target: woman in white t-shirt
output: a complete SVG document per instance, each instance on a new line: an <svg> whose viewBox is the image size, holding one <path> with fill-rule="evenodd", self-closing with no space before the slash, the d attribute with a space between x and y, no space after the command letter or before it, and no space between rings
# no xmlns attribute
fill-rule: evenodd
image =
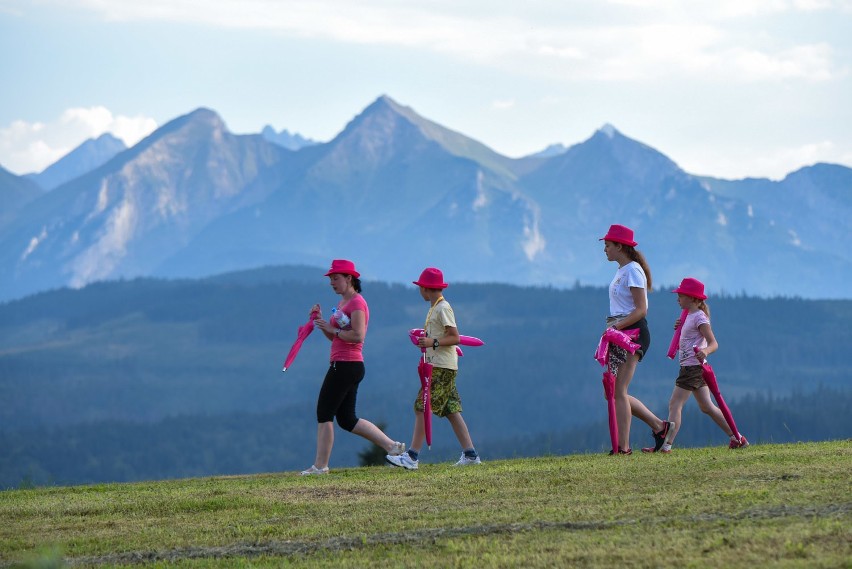
<svg viewBox="0 0 852 569"><path fill-rule="evenodd" d="M609 314L606 326L621 330L639 329L639 337L634 341L641 346L633 355L615 345L610 345L610 369L616 375L615 388L615 405L618 429L618 454L632 454L630 443L631 416L635 416L651 427L656 449L664 444L666 436L673 431L673 423L661 420L638 399L628 394L628 388L638 363L644 356L650 344L650 334L646 318L648 307L647 291L651 288L651 273L644 256L635 248L634 233L631 229L622 225L611 225L606 235L600 239L605 242L604 251L609 261L618 263L619 267L609 287Z"/></svg>
<svg viewBox="0 0 852 569"><path fill-rule="evenodd" d="M710 416L714 421L730 438L729 445L731 449L743 448L749 445L747 439L741 434L738 439L726 421L720 409L712 402L710 390L703 378L703 363L709 355L719 348L710 323L710 310L707 304L704 284L695 278L684 278L677 289L671 291L678 294L677 304L688 313L681 329L678 351L680 369L669 405L669 418L675 425L661 448L642 448L643 452L657 452L670 453L675 435L680 430L683 406L690 396L694 396L702 412ZM680 323L679 318L675 323L676 330Z"/></svg>

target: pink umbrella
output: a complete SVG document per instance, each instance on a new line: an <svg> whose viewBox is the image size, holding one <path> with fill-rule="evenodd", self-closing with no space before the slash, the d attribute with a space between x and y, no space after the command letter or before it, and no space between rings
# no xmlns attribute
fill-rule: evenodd
<svg viewBox="0 0 852 569"><path fill-rule="evenodd" d="M459 344L462 345L476 347L484 345L484 341L478 338L464 335L459 335ZM418 340L425 335L425 329L411 329L409 332L409 337L412 343L416 346L418 346ZM456 347L457 355L464 356L460 348Z"/></svg>
<svg viewBox="0 0 852 569"><path fill-rule="evenodd" d="M737 441L742 439L731 413L726 403L721 394L715 373L706 359L702 363L702 376L705 382L708 386L716 401L726 421ZM698 347L693 348L696 352L700 351Z"/></svg>
<svg viewBox="0 0 852 569"><path fill-rule="evenodd" d="M303 342L311 333L314 329L314 320L318 319L319 313L315 311L310 314L309 320L305 324L300 326L297 331L297 338L290 350L284 362L282 372L285 372L291 365L299 351Z"/></svg>
<svg viewBox="0 0 852 569"><path fill-rule="evenodd" d="M683 326L688 315L688 310L684 309L681 314L678 327L676 328L667 353L667 357L673 360L677 353L679 348L679 344L681 333Z"/></svg>
<svg viewBox="0 0 852 569"><path fill-rule="evenodd" d="M433 366L426 361L425 350L418 365L418 372L422 388L422 401L424 412L424 426L425 438L427 446L431 449L432 431L431 387L432 372Z"/></svg>
<svg viewBox="0 0 852 569"><path fill-rule="evenodd" d="M640 329L618 330L609 327L602 335L594 358L603 366L607 368L604 372L602 381L607 401L608 421L613 454L618 454L618 429L614 398L614 391L616 379L617 367L610 358L609 349L610 344L617 345L632 354L641 346L632 341L638 337Z"/></svg>
<svg viewBox="0 0 852 569"><path fill-rule="evenodd" d="M618 454L618 429L614 398L614 391L616 376L608 370L604 372L602 381L607 401L608 416L608 420L612 449L614 454Z"/></svg>

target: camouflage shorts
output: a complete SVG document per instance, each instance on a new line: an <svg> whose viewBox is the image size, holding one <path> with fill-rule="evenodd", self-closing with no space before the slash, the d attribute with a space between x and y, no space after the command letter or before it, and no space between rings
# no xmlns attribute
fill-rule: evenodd
<svg viewBox="0 0 852 569"><path fill-rule="evenodd" d="M462 406L459 394L456 387L456 382L457 370L453 370L435 367L432 372L431 395L431 406L433 414L441 417L445 417L453 413L462 413ZM421 387L414 405L416 411L423 412L423 407L422 400L423 392Z"/></svg>

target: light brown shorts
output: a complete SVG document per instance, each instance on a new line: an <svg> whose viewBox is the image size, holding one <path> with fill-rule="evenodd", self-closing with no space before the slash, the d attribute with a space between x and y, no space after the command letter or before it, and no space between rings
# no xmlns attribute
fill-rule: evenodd
<svg viewBox="0 0 852 569"><path fill-rule="evenodd" d="M694 391L706 385L702 375L703 366L699 365L692 365L690 366L681 366L679 375L676 380L676 386L689 391Z"/></svg>

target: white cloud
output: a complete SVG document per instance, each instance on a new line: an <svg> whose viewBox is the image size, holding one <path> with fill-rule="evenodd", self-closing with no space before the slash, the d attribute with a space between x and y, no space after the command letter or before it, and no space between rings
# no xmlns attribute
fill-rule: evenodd
<svg viewBox="0 0 852 569"><path fill-rule="evenodd" d="M841 8L849 5L849 0L690 0L687 4L680 0L609 0L610 4L631 7L647 11L669 14L683 14L688 12L691 16L720 21L792 12L826 10Z"/></svg>
<svg viewBox="0 0 852 569"><path fill-rule="evenodd" d="M508 100L496 100L492 102L492 109L500 111L507 110L511 109L511 108L515 107L516 102L513 98Z"/></svg>
<svg viewBox="0 0 852 569"><path fill-rule="evenodd" d="M819 141L798 146L756 150L745 148L738 149L734 152L727 148L724 155L715 154L712 150L702 149L698 156L679 158L679 165L690 173L728 179L739 179L747 177L762 177L778 180L801 168L821 162L847 165L852 163L852 152L845 152L839 149L836 144L830 141Z"/></svg>
<svg viewBox="0 0 852 569"><path fill-rule="evenodd" d="M743 79L759 80L790 79L804 79L814 81L831 80L838 72L832 69L831 47L825 44L798 46L773 54L749 50L732 50L725 59L743 73ZM717 64L723 64L722 60L718 60Z"/></svg>
<svg viewBox="0 0 852 569"><path fill-rule="evenodd" d="M570 77L574 80L649 80L686 73L688 79L751 81L782 78L822 80L838 73L831 49L821 43L799 43L781 31L774 35L766 20L767 16L849 9L850 0L691 0L686 4L680 0L610 0L591 7L586 2L568 1L559 4L539 2L523 3L477 0L464 2L403 0L313 0L309 2L292 0L147 0L76 0L77 7L94 12L109 21L167 21L226 28L262 29L294 37L353 44L390 46L417 49L503 69L515 74ZM765 31L754 35L754 27Z"/></svg>
<svg viewBox="0 0 852 569"><path fill-rule="evenodd" d="M131 117L116 115L102 106L86 108L72 108L64 111L58 119L50 123L38 122L14 121L7 127L0 127L0 164L6 169L19 174L39 172L90 138L94 138L104 133L109 132L121 139L130 147L157 128L157 123L153 119L141 116Z"/></svg>

